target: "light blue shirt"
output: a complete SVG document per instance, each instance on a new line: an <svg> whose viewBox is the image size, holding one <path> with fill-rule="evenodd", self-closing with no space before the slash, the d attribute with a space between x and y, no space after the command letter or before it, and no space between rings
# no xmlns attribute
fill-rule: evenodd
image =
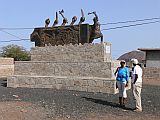
<svg viewBox="0 0 160 120"><path fill-rule="evenodd" d="M119 66L116 80L121 82L125 82L129 80L129 71L127 67L122 68L120 67Z"/></svg>

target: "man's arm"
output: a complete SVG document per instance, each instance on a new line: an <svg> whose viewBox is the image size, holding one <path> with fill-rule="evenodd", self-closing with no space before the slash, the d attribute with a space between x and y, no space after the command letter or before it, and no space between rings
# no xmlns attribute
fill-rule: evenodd
<svg viewBox="0 0 160 120"><path fill-rule="evenodd" d="M135 84L138 78L138 74L135 74L134 81L133 83Z"/></svg>

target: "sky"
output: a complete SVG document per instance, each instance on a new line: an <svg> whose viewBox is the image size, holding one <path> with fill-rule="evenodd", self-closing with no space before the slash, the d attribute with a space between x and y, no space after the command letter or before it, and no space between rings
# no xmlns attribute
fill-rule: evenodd
<svg viewBox="0 0 160 120"><path fill-rule="evenodd" d="M30 40L13 42L1 42L4 41L22 39L29 39L33 29L21 30L13 30L1 29L4 28L28 28L43 27L45 19L50 18L52 24L55 18L55 12L64 9L65 13L63 14L67 17L70 22L72 17L76 15L79 19L81 15L80 9L84 9L86 19L85 23L93 24L92 20L94 16L87 16L88 12L96 11L99 17L99 20L101 24L126 21L139 20L151 18L160 18L160 0L0 0L0 47L2 47L11 44L16 44L22 46L28 50L32 47L34 47L34 43L30 42ZM119 29L107 30L103 30L102 32L104 36L104 41L112 43L112 56L114 60L123 54L139 48L160 48L160 22L156 23ZM142 21L144 22L131 23L111 25L112 24L105 25L101 25L101 30L104 29L121 26L133 24L137 24L147 22L152 22L150 21ZM60 23L63 21L60 17ZM99 39L94 42L100 42ZM151 21L157 21L156 19Z"/></svg>

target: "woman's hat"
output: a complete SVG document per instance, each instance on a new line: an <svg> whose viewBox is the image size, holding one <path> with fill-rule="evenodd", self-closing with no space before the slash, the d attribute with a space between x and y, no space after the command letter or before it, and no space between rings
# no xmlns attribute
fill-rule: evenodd
<svg viewBox="0 0 160 120"><path fill-rule="evenodd" d="M125 60L121 60L120 63L126 63Z"/></svg>

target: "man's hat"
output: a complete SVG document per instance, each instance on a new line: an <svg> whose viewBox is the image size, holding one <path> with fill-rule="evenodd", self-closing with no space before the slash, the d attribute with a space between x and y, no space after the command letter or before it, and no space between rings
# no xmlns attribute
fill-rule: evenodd
<svg viewBox="0 0 160 120"><path fill-rule="evenodd" d="M138 64L138 60L134 58L130 60L132 61L131 62L134 64Z"/></svg>

